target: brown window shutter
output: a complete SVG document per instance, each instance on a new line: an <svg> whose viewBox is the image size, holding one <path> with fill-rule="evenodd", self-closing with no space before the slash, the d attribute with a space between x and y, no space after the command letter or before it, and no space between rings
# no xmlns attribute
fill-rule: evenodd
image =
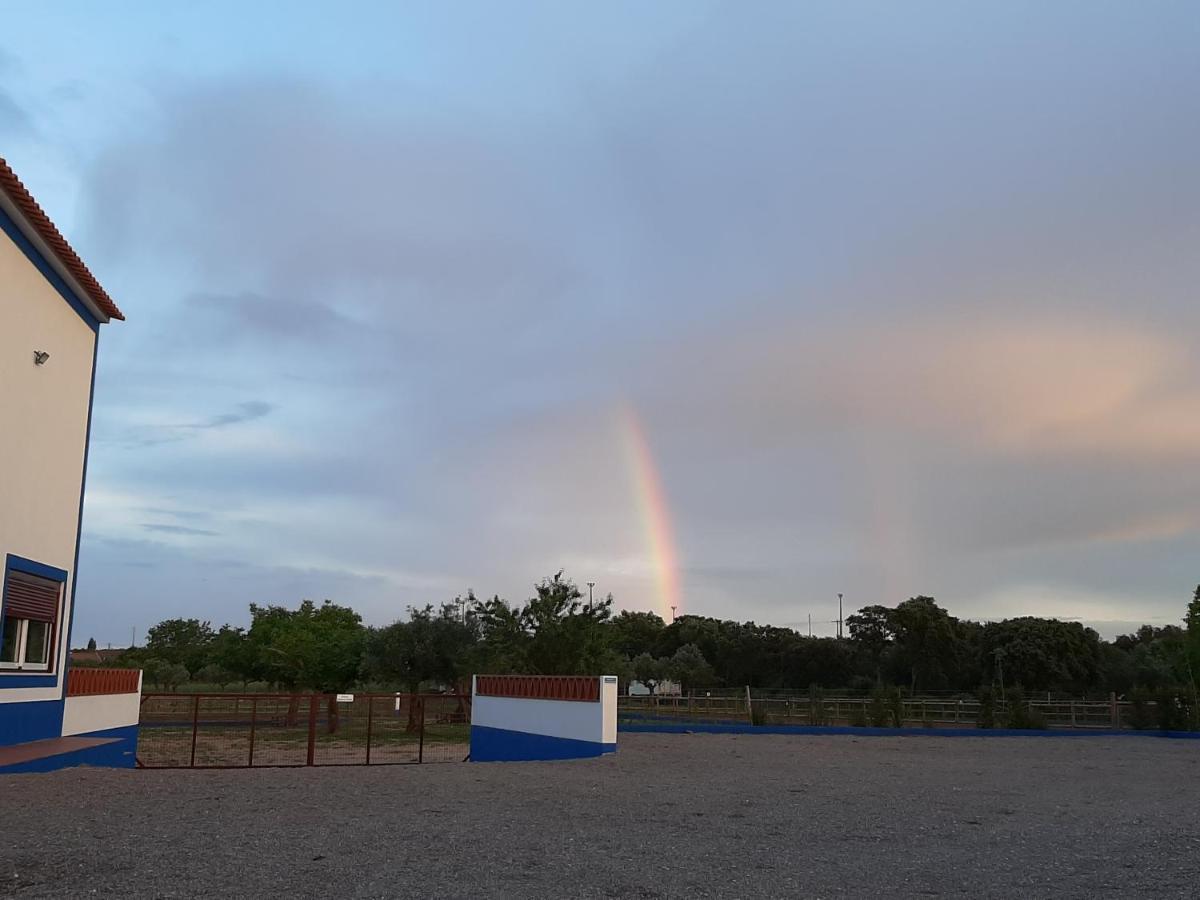
<svg viewBox="0 0 1200 900"><path fill-rule="evenodd" d="M59 582L11 570L7 574L3 611L5 616L52 623L56 621L61 587Z"/></svg>

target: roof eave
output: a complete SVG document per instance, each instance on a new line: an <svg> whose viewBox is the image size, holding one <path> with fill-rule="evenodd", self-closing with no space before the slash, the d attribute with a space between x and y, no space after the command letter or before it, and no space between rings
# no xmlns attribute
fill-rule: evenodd
<svg viewBox="0 0 1200 900"><path fill-rule="evenodd" d="M51 266L63 279L97 321L103 324L115 319L124 320L124 315L96 280L90 271L4 160L0 157L0 205Z"/></svg>

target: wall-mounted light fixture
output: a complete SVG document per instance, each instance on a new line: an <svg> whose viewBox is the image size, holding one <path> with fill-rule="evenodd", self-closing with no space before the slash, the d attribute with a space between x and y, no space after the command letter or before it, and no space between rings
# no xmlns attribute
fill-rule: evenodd
<svg viewBox="0 0 1200 900"><path fill-rule="evenodd" d="M40 350L35 350L33 354L35 365L41 366L45 364L51 356L48 352Z"/></svg>

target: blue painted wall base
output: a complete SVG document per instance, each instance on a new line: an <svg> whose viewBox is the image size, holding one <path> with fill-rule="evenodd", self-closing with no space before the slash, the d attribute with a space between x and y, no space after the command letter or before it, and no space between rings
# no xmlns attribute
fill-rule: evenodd
<svg viewBox="0 0 1200 900"><path fill-rule="evenodd" d="M547 736L482 726L472 725L470 740L470 760L477 762L559 760L596 757L616 751L616 743L609 744Z"/></svg>
<svg viewBox="0 0 1200 900"><path fill-rule="evenodd" d="M53 771L79 766L91 766L113 768L134 768L136 764L136 753L138 726L132 725L85 734L78 737L105 737L118 738L112 743L56 755L0 768L0 775L9 774Z"/></svg>
<svg viewBox="0 0 1200 900"><path fill-rule="evenodd" d="M633 733L703 733L726 734L896 736L925 736L971 738L1010 737L1050 737L1081 738L1111 736L1132 737L1161 737L1181 739L1200 739L1200 732L1180 732L1109 730L1045 730L905 727L899 728L832 726L767 725L696 723L633 723L619 722L618 731Z"/></svg>
<svg viewBox="0 0 1200 900"><path fill-rule="evenodd" d="M58 737L61 735L64 710L64 700L56 700L12 702L0 703L0 746L9 746L32 741Z"/></svg>

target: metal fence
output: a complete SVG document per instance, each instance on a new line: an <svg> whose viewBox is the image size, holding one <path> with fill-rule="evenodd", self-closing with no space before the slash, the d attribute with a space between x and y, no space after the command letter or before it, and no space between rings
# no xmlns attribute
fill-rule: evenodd
<svg viewBox="0 0 1200 900"><path fill-rule="evenodd" d="M470 697L438 694L327 694L147 693L142 696L137 755L138 766L149 768L220 768L286 766L370 765L463 761L469 752Z"/></svg>
<svg viewBox="0 0 1200 900"><path fill-rule="evenodd" d="M793 695L784 697L774 692L766 696L745 690L738 692L705 692L700 694L621 696L618 707L619 717L626 721L702 721L723 723L838 726L875 725L894 727L977 727L983 709L976 698L936 696L878 700L866 697ZM1105 701L1083 700L1029 700L1026 706L1050 728L1111 729L1131 727L1132 704L1112 698ZM1009 711L1005 701L997 700L992 710L997 724L1008 720ZM1154 703L1147 704L1152 715Z"/></svg>

